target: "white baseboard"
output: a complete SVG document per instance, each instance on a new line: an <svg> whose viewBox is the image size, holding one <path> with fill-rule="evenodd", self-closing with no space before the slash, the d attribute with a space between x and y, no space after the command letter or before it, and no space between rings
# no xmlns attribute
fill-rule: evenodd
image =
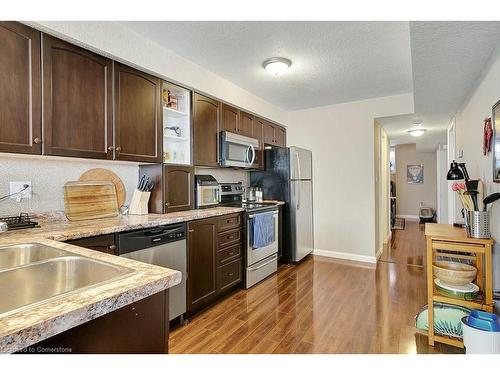
<svg viewBox="0 0 500 375"><path fill-rule="evenodd" d="M376 264L378 259L375 257L343 252L333 251L318 249L314 249L313 254L315 255L328 257L333 258L348 260L367 263Z"/></svg>
<svg viewBox="0 0 500 375"><path fill-rule="evenodd" d="M420 217L417 215L399 215L399 214L395 217L402 218L406 219L410 221L420 221Z"/></svg>

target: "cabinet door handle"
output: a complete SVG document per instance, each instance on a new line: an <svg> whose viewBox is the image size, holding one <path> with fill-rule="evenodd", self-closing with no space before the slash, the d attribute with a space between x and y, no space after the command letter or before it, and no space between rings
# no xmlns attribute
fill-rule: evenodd
<svg viewBox="0 0 500 375"><path fill-rule="evenodd" d="M189 229L188 231L189 233L193 233L194 231L194 229Z"/></svg>
<svg viewBox="0 0 500 375"><path fill-rule="evenodd" d="M233 276L235 274L232 272L227 275L229 276Z"/></svg>
<svg viewBox="0 0 500 375"><path fill-rule="evenodd" d="M109 245L108 248L109 250L114 251L118 248L117 247L116 245Z"/></svg>
<svg viewBox="0 0 500 375"><path fill-rule="evenodd" d="M232 221L229 219L225 221L227 222L225 223L229 223L228 224Z"/></svg>
<svg viewBox="0 0 500 375"><path fill-rule="evenodd" d="M113 146L109 146L108 149L109 151L113 151L114 149L114 147Z"/></svg>
<svg viewBox="0 0 500 375"><path fill-rule="evenodd" d="M35 144L39 144L41 143L41 139L40 137L36 137L33 139L33 143Z"/></svg>
<svg viewBox="0 0 500 375"><path fill-rule="evenodd" d="M166 202L165 205L167 207L171 206L170 205L170 202Z"/></svg>
<svg viewBox="0 0 500 375"><path fill-rule="evenodd" d="M116 149L117 152L119 152L123 149L119 146L117 146Z"/></svg>

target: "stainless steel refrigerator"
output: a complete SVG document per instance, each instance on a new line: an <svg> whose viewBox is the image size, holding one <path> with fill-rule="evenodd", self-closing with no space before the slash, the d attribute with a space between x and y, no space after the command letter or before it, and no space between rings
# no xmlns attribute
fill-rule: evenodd
<svg viewBox="0 0 500 375"><path fill-rule="evenodd" d="M283 262L298 262L313 251L314 246L313 233L313 200L312 177L312 151L293 146L288 148L274 147L265 150L265 171L254 171L250 173L250 182L252 186L262 186L264 199L275 199L285 201L285 205L283 209Z"/></svg>

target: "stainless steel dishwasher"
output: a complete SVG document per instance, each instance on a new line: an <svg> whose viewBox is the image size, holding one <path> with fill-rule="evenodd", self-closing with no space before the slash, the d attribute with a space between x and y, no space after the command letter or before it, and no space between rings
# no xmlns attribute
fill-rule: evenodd
<svg viewBox="0 0 500 375"><path fill-rule="evenodd" d="M169 313L170 321L180 316L182 323L186 309L186 288L187 266L186 231L186 224L176 224L174 225L167 225L151 228L118 234L118 255L145 263L161 266L180 271L182 272L182 278L181 283L169 289Z"/></svg>

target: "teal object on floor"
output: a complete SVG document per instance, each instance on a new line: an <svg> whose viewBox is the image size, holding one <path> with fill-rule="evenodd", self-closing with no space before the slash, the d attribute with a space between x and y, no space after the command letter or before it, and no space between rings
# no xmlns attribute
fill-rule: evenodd
<svg viewBox="0 0 500 375"><path fill-rule="evenodd" d="M445 335L457 338L463 338L463 332L461 319L465 316L469 315L471 311L470 309L460 306L436 302L434 305L434 332L441 335ZM416 328L428 331L428 308L426 304L420 311L415 318L416 320Z"/></svg>

